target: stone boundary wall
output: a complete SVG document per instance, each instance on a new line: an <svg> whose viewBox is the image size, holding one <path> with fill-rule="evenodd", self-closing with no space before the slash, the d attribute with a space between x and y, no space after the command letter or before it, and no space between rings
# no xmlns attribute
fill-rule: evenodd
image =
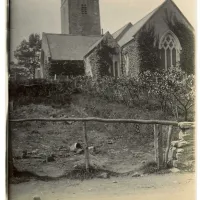
<svg viewBox="0 0 200 200"><path fill-rule="evenodd" d="M178 135L179 140L171 142L171 146L169 156L169 162L171 163L172 167L178 168L178 169L186 171L195 171L195 125L194 123L186 122L182 122L178 125L180 129L179 136Z"/></svg>

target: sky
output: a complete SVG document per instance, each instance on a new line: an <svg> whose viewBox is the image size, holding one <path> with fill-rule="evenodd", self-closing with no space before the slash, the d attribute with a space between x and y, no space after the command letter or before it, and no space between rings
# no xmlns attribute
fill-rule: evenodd
<svg viewBox="0 0 200 200"><path fill-rule="evenodd" d="M55 33L61 33L60 10L60 4L61 0L11 0L10 8L11 14L11 25L10 29L11 37L11 60L13 57L13 52L23 39L26 39L32 33L37 33L41 34L42 32ZM101 27L103 28L104 32L109 31L111 34L129 22L135 23L142 18L147 14L164 2L166 0L100 0ZM196 0L192 0L188 1L184 0L173 0L186 17L195 28L196 24Z"/></svg>

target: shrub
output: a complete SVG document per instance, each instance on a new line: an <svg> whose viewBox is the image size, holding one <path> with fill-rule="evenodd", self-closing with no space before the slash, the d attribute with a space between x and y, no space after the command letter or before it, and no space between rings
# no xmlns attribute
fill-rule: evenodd
<svg viewBox="0 0 200 200"><path fill-rule="evenodd" d="M73 89L73 83L70 81L61 81L63 82L55 81L51 81L43 79L31 79L33 80L19 81L10 81L9 84L9 99L17 101L20 105L20 103L24 104L25 102L26 104L33 103L43 103L41 102L50 103L64 104L72 102L71 101L71 96Z"/></svg>
<svg viewBox="0 0 200 200"><path fill-rule="evenodd" d="M115 102L122 103L128 106L139 105L145 108L152 107L156 110L159 106L161 111L165 113L169 112L175 116L177 120L180 120L179 112L183 115L186 122L188 119L188 113L194 105L194 95L195 91L194 82L194 75L188 75L179 68L177 67L167 71L155 72L146 71L141 73L138 77L124 77L116 78L108 76L104 76L100 79L94 80L90 77L86 76L82 76L72 77L64 81L51 81L42 79L25 81L10 81L9 86L10 98L24 100L28 103L38 102L46 101L44 102L61 104L70 103L72 93L79 93L81 92L93 96L97 96L111 102Z"/></svg>
<svg viewBox="0 0 200 200"><path fill-rule="evenodd" d="M194 75L188 75L178 67L167 71L153 72L147 71L143 72L137 77L123 77L117 78L109 77L105 76L98 80L94 81L89 77L80 77L73 79L76 80L76 86L83 92L90 95L94 96L98 96L112 102L117 102L125 104L131 106L137 104L141 106L153 105L154 104L153 108L158 108L156 103L160 106L160 110L165 113L169 112L175 116L177 120L180 120L179 112L184 116L184 120L188 120L188 113L194 104L194 95L195 91L194 82Z"/></svg>

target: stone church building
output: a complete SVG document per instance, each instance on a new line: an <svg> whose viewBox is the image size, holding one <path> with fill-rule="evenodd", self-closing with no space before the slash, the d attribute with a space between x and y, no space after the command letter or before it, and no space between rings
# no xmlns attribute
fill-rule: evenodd
<svg viewBox="0 0 200 200"><path fill-rule="evenodd" d="M61 34L43 33L42 38L41 65L40 72L42 78L49 78L63 76L89 75L96 78L100 73L101 50L105 51L104 54L109 54L109 66L105 66L104 70L106 75L117 77L121 76L123 74L131 76L136 76L140 71L140 61L141 59L138 50L138 43L137 39L142 28L152 25L154 26L155 32L159 39L159 43L157 47L159 50L163 68L167 69L171 67L175 67L177 62L179 62L182 49L182 46L176 34L170 30L164 18L165 18L166 12L171 13L180 21L184 23L187 27L193 31L193 28L186 18L172 0L165 0L161 5L135 24L129 23L124 26L111 35L108 31L104 35L101 31L100 15L99 0L61 0Z"/></svg>

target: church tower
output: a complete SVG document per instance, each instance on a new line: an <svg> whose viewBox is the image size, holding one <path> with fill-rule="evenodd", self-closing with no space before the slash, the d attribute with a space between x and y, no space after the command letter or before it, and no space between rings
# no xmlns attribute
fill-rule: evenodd
<svg viewBox="0 0 200 200"><path fill-rule="evenodd" d="M100 14L99 4L99 0L61 0L61 28L62 34L84 35L101 35Z"/></svg>

